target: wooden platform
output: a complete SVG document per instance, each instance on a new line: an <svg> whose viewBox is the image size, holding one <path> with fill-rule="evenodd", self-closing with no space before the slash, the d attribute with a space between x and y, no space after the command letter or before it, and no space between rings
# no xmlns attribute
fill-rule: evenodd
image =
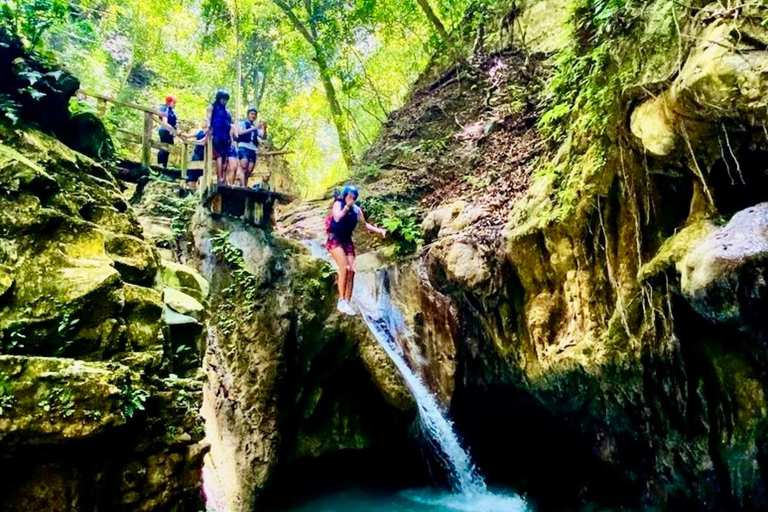
<svg viewBox="0 0 768 512"><path fill-rule="evenodd" d="M139 200L152 172L166 179L177 181L186 180L187 171L203 171L197 184L180 185L180 190L188 193L196 190L203 206L214 212L242 218L245 222L264 225L271 222L272 209L275 203L290 203L296 199L286 194L254 188L217 184L217 165L213 158L212 138L207 137L204 142L204 161L191 161L191 157L198 142L188 137L175 137L172 145L153 140L154 130L160 119L160 110L122 101L107 96L80 90L77 95L83 100L91 98L96 100L98 114L103 117L107 112L110 105L126 108L137 112L144 120L142 133L136 133L120 128L116 128L114 135L124 141L141 145L141 162L123 160L117 164L118 178L137 184L136 192L130 201ZM167 150L179 165L178 168L151 165L152 150ZM258 151L259 158L271 158L292 153L289 149L276 151ZM269 171L254 170L251 176L260 182L260 178L271 175ZM185 128L180 121L179 129Z"/></svg>
<svg viewBox="0 0 768 512"><path fill-rule="evenodd" d="M288 204L296 199L291 196L277 192L258 189L227 185L215 185L207 188L204 194L202 204L213 212L241 218L244 222L256 225L265 225L269 223L274 203ZM261 208L256 207L261 204Z"/></svg>

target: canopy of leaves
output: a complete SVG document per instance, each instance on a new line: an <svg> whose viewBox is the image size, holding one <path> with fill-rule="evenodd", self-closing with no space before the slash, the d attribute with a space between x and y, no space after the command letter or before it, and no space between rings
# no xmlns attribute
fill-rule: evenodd
<svg viewBox="0 0 768 512"><path fill-rule="evenodd" d="M354 153L360 155L371 144L390 112L402 104L412 84L440 44L415 0L282 0L282 4L297 15L293 21L276 0L5 0L0 9L0 24L22 38L29 47L48 52L77 76L86 90L149 106L160 105L165 95L172 94L178 98L177 113L182 122L198 126L217 88L230 90L233 110L244 112L246 105L257 105L262 119L269 121L271 142L278 148L292 149L291 165L304 194L313 196L346 177L348 171L341 156L334 120L318 69L318 51L325 61L342 113L342 129L347 132ZM446 0L433 5L449 29L458 28L472 0ZM140 130L142 120L133 112L111 107L107 121L115 128ZM297 20L308 28L316 44L312 45L296 26Z"/></svg>

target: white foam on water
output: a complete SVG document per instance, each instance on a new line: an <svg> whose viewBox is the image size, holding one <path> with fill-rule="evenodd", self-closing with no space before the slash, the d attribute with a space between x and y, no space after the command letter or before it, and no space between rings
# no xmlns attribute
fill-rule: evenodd
<svg viewBox="0 0 768 512"><path fill-rule="evenodd" d="M432 489L417 489L400 492L401 496L411 501L432 507L436 510L442 511L471 512L527 512L529 509L524 499L518 496L499 493L486 492L478 495L447 493Z"/></svg>

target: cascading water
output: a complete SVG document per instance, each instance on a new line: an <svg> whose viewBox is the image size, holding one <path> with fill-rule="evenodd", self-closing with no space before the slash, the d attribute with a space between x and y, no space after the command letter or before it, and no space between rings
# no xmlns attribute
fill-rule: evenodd
<svg viewBox="0 0 768 512"><path fill-rule="evenodd" d="M529 510L524 500L518 496L488 492L483 478L473 464L469 455L463 448L450 421L443 413L435 398L419 377L408 365L398 342L408 337L408 330L402 316L390 300L389 277L385 270L379 270L374 273L358 274L353 300L365 324L400 372L416 403L423 431L436 456L446 469L453 493L428 488L403 491L395 495L368 494L353 490L327 495L297 508L292 508L289 512L389 512L396 510L403 512L525 512ZM204 472L206 502L208 512L225 512L227 508L214 471L206 464ZM316 241L304 241L315 257L333 263L324 247Z"/></svg>
<svg viewBox="0 0 768 512"><path fill-rule="evenodd" d="M420 419L425 434L448 473L449 479L454 491L467 496L487 494L486 484L473 464L467 451L463 449L451 423L442 412L435 398L419 377L408 365L397 342L398 337L407 334L405 323L396 308L390 303L389 278L385 270L378 270L377 275L379 283L378 297L375 289L364 279L357 278L352 300L358 308L367 327L397 367L412 395L417 405ZM314 241L305 242L315 256L330 262L328 254L320 244Z"/></svg>
<svg viewBox="0 0 768 512"><path fill-rule="evenodd" d="M389 298L389 281L387 273L383 270L378 272L380 288L378 301L372 291L367 287L365 282L359 282L352 300L358 307L367 327L387 353L398 369L416 402L422 426L427 438L436 450L436 453L448 472L450 483L456 492L469 495L481 494L486 492L485 482L474 466L467 451L463 449L450 421L444 416L435 398L421 380L408 366L396 341L397 337L404 333L404 324L397 310L393 307Z"/></svg>

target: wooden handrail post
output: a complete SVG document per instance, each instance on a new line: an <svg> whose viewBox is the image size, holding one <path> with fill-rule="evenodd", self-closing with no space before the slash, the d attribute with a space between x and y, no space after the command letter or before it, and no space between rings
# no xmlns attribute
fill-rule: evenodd
<svg viewBox="0 0 768 512"><path fill-rule="evenodd" d="M148 168L150 164L151 152L151 140L153 124L153 120L152 113L146 112L144 114L144 126L142 138L142 166Z"/></svg>
<svg viewBox="0 0 768 512"><path fill-rule="evenodd" d="M102 98L98 98L97 101L97 112L99 117L105 117L107 109L107 102L106 100Z"/></svg>
<svg viewBox="0 0 768 512"><path fill-rule="evenodd" d="M181 159L180 168L182 172L182 180L186 179L185 173L187 169L188 165L188 156L189 150L188 152L189 147L188 143L182 139L181 154Z"/></svg>
<svg viewBox="0 0 768 512"><path fill-rule="evenodd" d="M210 135L206 138L205 145L204 160L203 171L202 184L201 188L203 197L207 194L210 184L211 180L212 169L211 165L212 161L212 141Z"/></svg>

